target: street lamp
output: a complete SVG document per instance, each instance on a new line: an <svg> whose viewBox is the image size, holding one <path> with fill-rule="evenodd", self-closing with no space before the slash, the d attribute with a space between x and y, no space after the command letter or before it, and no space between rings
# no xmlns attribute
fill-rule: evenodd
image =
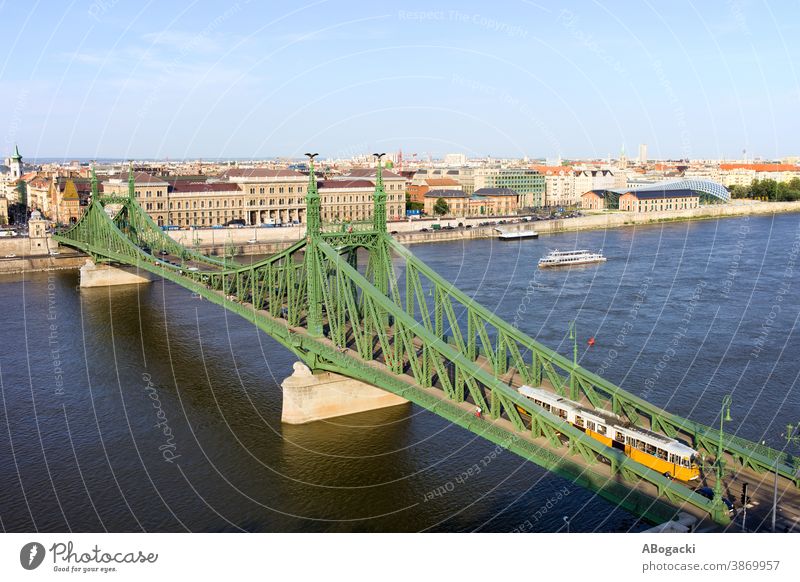
<svg viewBox="0 0 800 582"><path fill-rule="evenodd" d="M730 408L732 401L731 395L725 395L722 401L722 406L720 412L720 424L717 456L715 460L716 472L716 479L714 487L714 494L712 503L715 515L721 515L727 508L722 499L722 483L724 467L724 461L723 457L724 453L723 444L724 433L723 430L724 422L730 422L732 419L730 415Z"/></svg>
<svg viewBox="0 0 800 582"><path fill-rule="evenodd" d="M563 516L562 518L565 524L566 528L566 533L570 533L570 518L567 516Z"/></svg>
<svg viewBox="0 0 800 582"><path fill-rule="evenodd" d="M773 533L776 531L777 508L778 488L778 471L780 455L776 455L775 463L774 492L773 499L772 518L771 523ZM800 443L800 421L796 426L791 424L786 424L786 431L783 435L787 442L787 446L790 444L796 444Z"/></svg>

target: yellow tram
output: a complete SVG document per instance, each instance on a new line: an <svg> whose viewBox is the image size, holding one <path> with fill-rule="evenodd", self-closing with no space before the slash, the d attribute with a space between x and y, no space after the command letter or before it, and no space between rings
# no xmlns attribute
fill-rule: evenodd
<svg viewBox="0 0 800 582"><path fill-rule="evenodd" d="M524 385L517 388L518 392L548 412L567 421L593 438L611 447L616 448L635 461L667 476L684 481L689 481L699 478L698 452L679 441L633 425L622 418L606 411L587 408L578 403L541 389ZM524 409L518 408L524 414Z"/></svg>

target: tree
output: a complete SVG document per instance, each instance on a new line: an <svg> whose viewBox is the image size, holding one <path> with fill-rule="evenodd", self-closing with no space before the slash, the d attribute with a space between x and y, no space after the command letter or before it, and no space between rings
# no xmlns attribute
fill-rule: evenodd
<svg viewBox="0 0 800 582"><path fill-rule="evenodd" d="M444 215L449 213L449 206L444 199L440 197L436 201L433 210L434 214L439 216Z"/></svg>

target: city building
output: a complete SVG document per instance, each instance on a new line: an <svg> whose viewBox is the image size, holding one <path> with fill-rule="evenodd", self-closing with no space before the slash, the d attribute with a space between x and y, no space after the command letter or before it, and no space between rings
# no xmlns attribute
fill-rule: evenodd
<svg viewBox="0 0 800 582"><path fill-rule="evenodd" d="M671 210L678 210L697 207L701 201L705 203L717 203L730 201L730 193L721 185L715 182L700 180L670 180L647 185L634 189L597 189L586 192L581 196L582 202L582 208L594 210L617 209L637 212Z"/></svg>
<svg viewBox="0 0 800 582"><path fill-rule="evenodd" d="M604 210L606 207L606 198L608 190L590 190L581 195L581 208L589 210Z"/></svg>
<svg viewBox="0 0 800 582"><path fill-rule="evenodd" d="M20 155L18 146L15 145L15 149L14 153L9 160L8 165L10 169L10 180L13 181L17 180L21 178L23 174L23 169L22 156Z"/></svg>
<svg viewBox="0 0 800 582"><path fill-rule="evenodd" d="M464 190L463 186L456 180L452 178L447 177L445 178L430 178L424 179L422 184L410 184L408 187L409 198L411 202L424 203L424 197L427 192L432 189L441 190Z"/></svg>
<svg viewBox="0 0 800 582"><path fill-rule="evenodd" d="M696 208L699 206L699 194L691 190L673 190L671 191L650 191L628 192L619 196L619 210L639 213L648 212L655 212L681 210Z"/></svg>
<svg viewBox="0 0 800 582"><path fill-rule="evenodd" d="M446 154L444 158L444 164L447 166L455 166L457 167L466 165L467 161L466 155L462 153L452 153L450 154Z"/></svg>
<svg viewBox="0 0 800 582"><path fill-rule="evenodd" d="M469 205L471 197L470 195L461 190L429 190L424 196L424 213L429 216L435 216L434 208L437 201L441 198L447 203L449 209L447 214L460 217L469 215L470 210Z"/></svg>
<svg viewBox="0 0 800 582"><path fill-rule="evenodd" d="M648 160L647 144L640 144L638 150L638 162L641 164L646 164Z"/></svg>
<svg viewBox="0 0 800 582"><path fill-rule="evenodd" d="M168 183L162 179L143 172L134 172L134 188L136 200L147 213L156 221L159 226L164 226L170 224L167 216L168 204ZM103 195L124 197L128 195L128 174L119 174L111 175L103 181L101 187Z"/></svg>
<svg viewBox="0 0 800 582"><path fill-rule="evenodd" d="M48 176L43 173L34 177L27 182L28 209L37 211L57 224L65 224L76 221L80 216L81 212L80 203L81 199L75 182L72 178L56 175ZM84 180L86 188L88 193L88 181Z"/></svg>
<svg viewBox="0 0 800 582"><path fill-rule="evenodd" d="M145 208L157 223L169 224L184 227L193 225L200 226L209 226L226 225L235 220L254 225L258 224L280 222L284 218L276 216L276 211L260 210L250 210L254 205L246 206L246 197L239 185L227 182L200 181L173 179L168 183L166 190L165 207L158 209L158 201L148 202L157 207Z"/></svg>
<svg viewBox="0 0 800 582"><path fill-rule="evenodd" d="M527 168L476 168L474 172L474 192L486 188L502 188L514 190L520 197L520 207L528 208L535 207L543 207L545 203L545 191L546 187L545 176L536 170Z"/></svg>
<svg viewBox="0 0 800 582"><path fill-rule="evenodd" d="M545 182L545 196L543 206L554 207L575 206L579 201L575 188L576 184L576 179L574 170L568 166L556 165L558 166L535 166L535 169L544 176Z"/></svg>
<svg viewBox="0 0 800 582"><path fill-rule="evenodd" d="M434 208L438 199L444 199L450 209L446 215L456 217L492 216L507 216L518 212L520 195L511 189L503 188L483 188L476 191L471 195L461 190L431 190L426 193L424 199L424 212L430 216L434 216Z"/></svg>
<svg viewBox="0 0 800 582"><path fill-rule="evenodd" d="M222 226L237 223L256 226L306 223L305 200L308 176L296 170L257 168L235 168L226 170L216 176L169 176L164 178L140 171L134 172L134 190L137 201L159 226L199 227ZM336 221L371 220L376 177L374 169L352 170L349 174L319 181L318 187L323 207L323 220ZM384 187L387 194L387 217L391 220L403 219L405 212L405 177L387 171L383 173ZM127 196L129 186L127 174L115 174L102 181L103 195Z"/></svg>
<svg viewBox="0 0 800 582"><path fill-rule="evenodd" d="M624 172L606 169L592 168L577 169L575 173L575 189L576 205L579 201L579 194L594 189L617 189L626 187L626 178Z"/></svg>

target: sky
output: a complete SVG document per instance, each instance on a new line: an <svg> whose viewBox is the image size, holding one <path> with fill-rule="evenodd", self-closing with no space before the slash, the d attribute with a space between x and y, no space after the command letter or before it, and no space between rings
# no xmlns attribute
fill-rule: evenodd
<svg viewBox="0 0 800 582"><path fill-rule="evenodd" d="M24 158L235 158L296 157L311 149L330 159L380 150L436 158L448 153L500 157L593 158L618 157L622 148L634 158L640 143L647 143L649 158L775 158L800 154L800 79L800 2L718 1L571 2L560 4L522 0L437 2L356 2L336 0L194 2L102 0L61 2L0 0L0 157L6 157L17 143Z"/></svg>

